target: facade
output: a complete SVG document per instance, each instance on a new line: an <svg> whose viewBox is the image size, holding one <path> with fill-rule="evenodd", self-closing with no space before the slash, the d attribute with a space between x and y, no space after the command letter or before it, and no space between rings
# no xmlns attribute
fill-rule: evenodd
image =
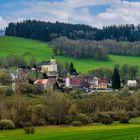
<svg viewBox="0 0 140 140"><path fill-rule="evenodd" d="M106 79L100 79L98 80L98 84L97 88L100 89L107 89L107 85L108 83Z"/></svg>
<svg viewBox="0 0 140 140"><path fill-rule="evenodd" d="M52 58L52 59L49 60L51 61L43 61L40 65L41 71L42 73L53 72L57 72L58 71L57 66L56 60Z"/></svg>
<svg viewBox="0 0 140 140"><path fill-rule="evenodd" d="M79 77L73 76L69 77L71 78L67 77L65 81L65 86L68 88L79 88L83 87L83 79Z"/></svg>
<svg viewBox="0 0 140 140"><path fill-rule="evenodd" d="M98 78L96 77L92 78L94 79L90 79L89 83L90 85L90 89L97 89L98 87Z"/></svg>
<svg viewBox="0 0 140 140"><path fill-rule="evenodd" d="M127 86L130 87L136 87L137 85L137 81L135 80L128 80L127 82Z"/></svg>
<svg viewBox="0 0 140 140"><path fill-rule="evenodd" d="M65 80L65 87L70 88L71 87L70 82L70 78L68 76Z"/></svg>

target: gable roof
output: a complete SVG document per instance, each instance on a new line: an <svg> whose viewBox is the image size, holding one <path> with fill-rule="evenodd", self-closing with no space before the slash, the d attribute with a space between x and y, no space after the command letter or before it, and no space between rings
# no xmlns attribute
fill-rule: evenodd
<svg viewBox="0 0 140 140"><path fill-rule="evenodd" d="M41 84L39 85L47 84L48 80L49 79L40 79L38 80L37 80L33 83L36 84Z"/></svg>
<svg viewBox="0 0 140 140"><path fill-rule="evenodd" d="M50 61L41 61L43 62L39 63L39 66L44 65L49 65L50 63Z"/></svg>
<svg viewBox="0 0 140 140"><path fill-rule="evenodd" d="M47 84L55 84L56 83L56 79L50 78L52 79L39 79L34 82L34 84L44 85Z"/></svg>

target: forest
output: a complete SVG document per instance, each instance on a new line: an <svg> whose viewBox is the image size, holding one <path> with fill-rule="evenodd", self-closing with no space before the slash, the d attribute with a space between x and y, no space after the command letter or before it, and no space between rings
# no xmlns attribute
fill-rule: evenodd
<svg viewBox="0 0 140 140"><path fill-rule="evenodd" d="M132 24L128 25L121 25L117 26L115 25L103 27L102 29L99 29L93 26L92 27L87 25L74 24L62 23L58 22L54 23L40 21L34 20L26 20L26 21L14 23L10 23L6 29L6 30L5 34L8 36L15 36L22 37L39 40L43 41L47 41L47 42L59 37L64 36L68 37L68 38L76 40L78 39L95 40L97 41L109 39L119 41L128 41L132 42L136 41L140 41L140 25L135 26L135 25Z"/></svg>

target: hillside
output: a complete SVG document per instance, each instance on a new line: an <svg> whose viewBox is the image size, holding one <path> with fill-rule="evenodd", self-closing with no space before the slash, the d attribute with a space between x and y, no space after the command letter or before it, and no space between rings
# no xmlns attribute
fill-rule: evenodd
<svg viewBox="0 0 140 140"><path fill-rule="evenodd" d="M37 61L46 60L50 59L52 55L52 50L51 46L43 42L28 39L13 37L0 37L0 58L5 57L11 55L20 55L24 56L27 60L29 60L31 56L36 56ZM123 64L138 65L136 66L140 67L140 57L132 57L120 56L110 55L108 61L96 61L93 59L84 59L76 60L72 58L63 56L58 56L56 57L57 61L61 62L66 61L73 62L78 71L84 73L88 72L91 69L101 67L111 67L115 65L116 64Z"/></svg>

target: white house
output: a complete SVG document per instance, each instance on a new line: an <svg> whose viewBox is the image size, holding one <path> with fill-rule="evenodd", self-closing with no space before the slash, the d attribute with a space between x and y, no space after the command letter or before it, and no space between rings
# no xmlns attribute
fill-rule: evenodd
<svg viewBox="0 0 140 140"><path fill-rule="evenodd" d="M130 87L136 87L137 85L137 81L135 80L128 80L127 82L127 86Z"/></svg>
<svg viewBox="0 0 140 140"><path fill-rule="evenodd" d="M70 85L70 78L68 76L65 80L65 86L68 88L72 87Z"/></svg>
<svg viewBox="0 0 140 140"><path fill-rule="evenodd" d="M97 77L93 77L90 81L89 84L90 82L90 88L92 89L97 88L99 83L99 79Z"/></svg>

